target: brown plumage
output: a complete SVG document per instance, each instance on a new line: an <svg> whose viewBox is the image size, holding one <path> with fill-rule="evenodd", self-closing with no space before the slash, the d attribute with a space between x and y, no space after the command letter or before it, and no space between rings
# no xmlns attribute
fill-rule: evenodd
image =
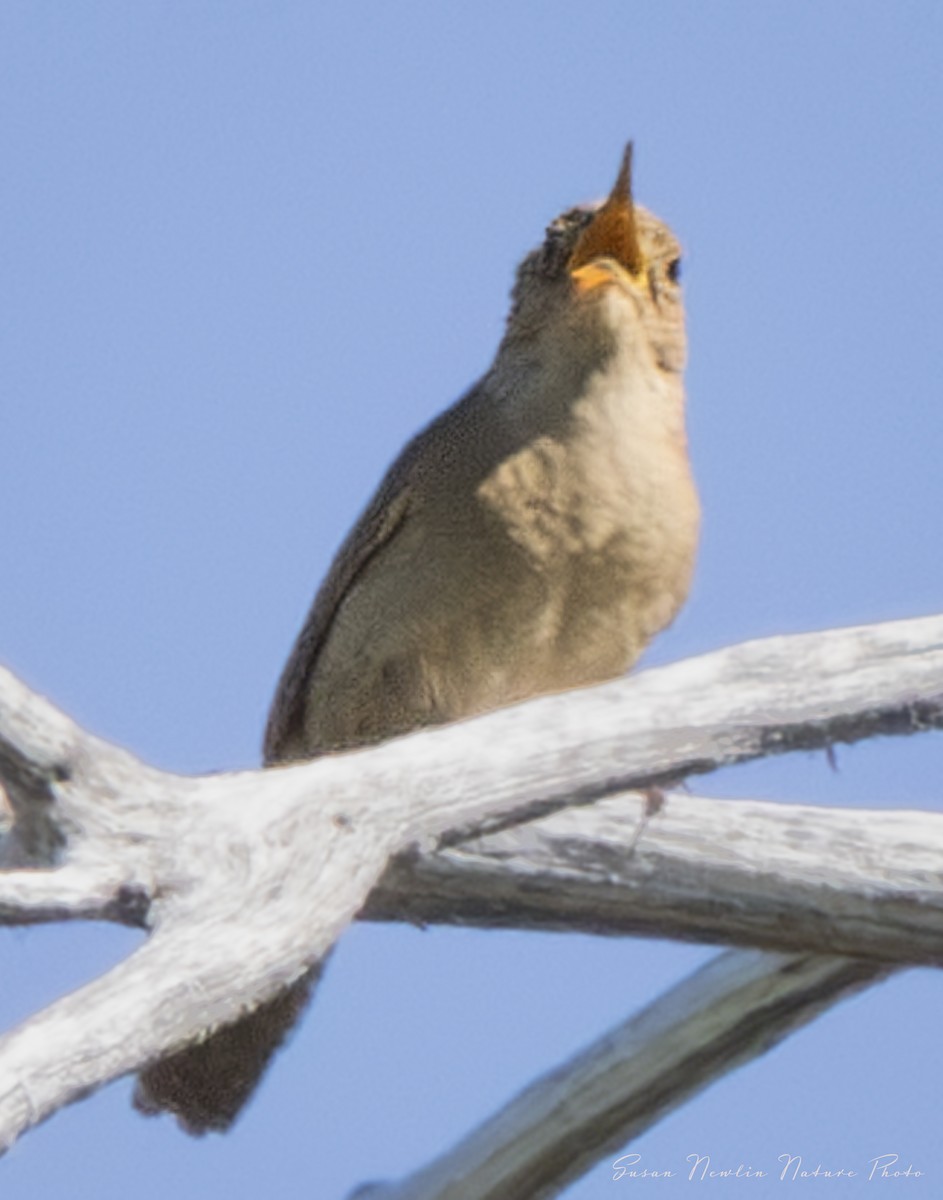
<svg viewBox="0 0 943 1200"><path fill-rule="evenodd" d="M507 329L492 366L479 383L405 447L339 551L287 662L274 699L265 738L265 762L273 765L356 747L540 695L608 679L629 669L652 637L672 620L687 594L696 551L699 509L688 461L684 428L684 313L678 279L679 247L668 227L631 200L629 148L612 193L601 207L572 209L552 223L542 246L519 267ZM138 1100L146 1110L171 1109L189 1129L225 1128L236 1115L308 995L310 979L256 1013L143 1073Z"/></svg>

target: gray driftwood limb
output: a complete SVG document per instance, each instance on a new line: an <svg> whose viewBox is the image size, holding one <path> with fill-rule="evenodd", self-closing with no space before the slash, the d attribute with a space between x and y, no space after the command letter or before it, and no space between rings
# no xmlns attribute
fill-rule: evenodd
<svg viewBox="0 0 943 1200"><path fill-rule="evenodd" d="M865 957L891 964L943 966L943 812L839 809L743 800L724 800L670 791L654 817L646 817L647 801L643 793L626 793L437 851L407 855L395 860L369 898L360 917L373 920L411 920L420 924L448 924L641 936L767 948L771 950Z"/></svg>
<svg viewBox="0 0 943 1200"><path fill-rule="evenodd" d="M128 753L91 736L7 673L0 674L0 771L10 817L0 875L0 920L9 924L98 916L149 929L151 937L116 969L36 1015L0 1039L0 1146L77 1097L184 1044L269 997L324 955L355 914L410 918L424 905L428 919L631 932L846 954L871 961L851 968L857 982L893 963L938 961L941 819L934 814L860 814L669 797L661 810L640 822L636 799L623 797L600 809L561 810L750 758L891 733L912 733L943 725L943 617L745 644L593 689L552 697L352 754L283 769L189 778L152 770ZM829 969L807 998L809 1015L827 1003ZM749 988L742 995L741 1023L762 1010ZM768 1023L770 1039L803 1019L797 1000L791 1025ZM741 832L753 821L765 822L767 842ZM559 894L554 905L538 897L548 878ZM838 876L827 853L841 846L843 870ZM762 1014L749 1054L764 1046ZM770 977L782 974L782 956L770 957ZM739 1047L727 1047L729 1065L743 1059ZM521 824L557 813L537 828ZM376 885L393 855L399 863ZM827 937L834 916L839 942Z"/></svg>
<svg viewBox="0 0 943 1200"><path fill-rule="evenodd" d="M848 959L781 955L752 951L731 951L718 956L641 1011L532 1084L443 1155L399 1183L375 1185L357 1190L357 1200L541 1200L554 1196L598 1162L618 1150L721 1075L762 1054L831 1005L883 977L886 972L872 965ZM613 1165L613 1179L621 1178L618 1158Z"/></svg>

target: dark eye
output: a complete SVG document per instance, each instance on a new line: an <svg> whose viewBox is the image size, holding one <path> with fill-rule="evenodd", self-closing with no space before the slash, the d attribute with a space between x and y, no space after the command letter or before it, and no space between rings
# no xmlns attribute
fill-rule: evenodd
<svg viewBox="0 0 943 1200"><path fill-rule="evenodd" d="M676 284L680 281L681 275L681 258L675 258L669 262L666 269L667 277L671 282Z"/></svg>

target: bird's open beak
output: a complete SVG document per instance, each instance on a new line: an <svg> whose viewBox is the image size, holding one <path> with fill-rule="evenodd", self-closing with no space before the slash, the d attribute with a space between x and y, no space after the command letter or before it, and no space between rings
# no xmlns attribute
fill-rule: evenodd
<svg viewBox="0 0 943 1200"><path fill-rule="evenodd" d="M626 147L617 179L608 198L581 234L568 263L568 269L579 291L587 291L615 280L612 271L603 266L600 260L607 259L613 260L631 276L637 279L644 271L644 261L639 242L631 186L632 142Z"/></svg>

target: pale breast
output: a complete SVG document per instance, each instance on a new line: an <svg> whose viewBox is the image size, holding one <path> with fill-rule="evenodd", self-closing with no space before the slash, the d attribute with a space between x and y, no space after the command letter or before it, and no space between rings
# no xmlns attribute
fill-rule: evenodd
<svg viewBox="0 0 943 1200"><path fill-rule="evenodd" d="M627 671L650 638L672 621L688 592L698 536L699 510L680 421L680 381L655 377L648 386L654 394L640 395L637 374L628 390L616 373L601 374L575 406L563 436L540 435L502 461L477 488L479 502L498 517L507 537L522 551L522 563L542 581L543 603L521 623L520 633L529 653L562 688L609 677Z"/></svg>

